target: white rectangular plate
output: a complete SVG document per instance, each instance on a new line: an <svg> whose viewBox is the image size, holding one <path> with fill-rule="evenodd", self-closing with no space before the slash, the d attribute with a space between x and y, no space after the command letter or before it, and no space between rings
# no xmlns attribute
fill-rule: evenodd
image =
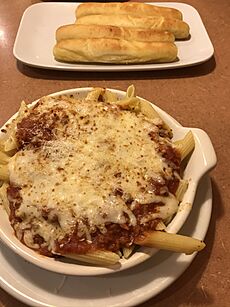
<svg viewBox="0 0 230 307"><path fill-rule="evenodd" d="M176 42L178 49L178 55L179 61L171 63L157 64L133 64L121 65L99 64L70 64L57 62L54 58L52 50L55 43L55 32L58 27L65 24L75 23L75 10L79 3L51 3L38 3L31 6L26 9L22 17L16 38L13 50L14 56L19 60L27 65L50 69L61 70L84 71L134 71L153 70L177 68L199 64L207 60L213 55L214 51L213 47L199 14L196 9L189 5L182 3L169 2L163 3L154 3L155 5L175 8L179 10L183 13L183 19L189 24L191 37L189 40Z"/></svg>

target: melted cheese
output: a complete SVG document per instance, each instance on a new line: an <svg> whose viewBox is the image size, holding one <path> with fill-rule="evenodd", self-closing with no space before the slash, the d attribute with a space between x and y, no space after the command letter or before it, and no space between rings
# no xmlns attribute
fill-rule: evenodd
<svg viewBox="0 0 230 307"><path fill-rule="evenodd" d="M142 114L121 110L117 107L98 102L86 101L68 101L68 99L55 99L48 97L42 100L36 108L39 115L52 109L68 116L68 122L62 125L59 120L55 127L55 137L35 150L29 146L17 152L9 163L10 183L21 187L20 193L22 198L22 203L15 213L23 220L16 227L19 234L25 229L29 228L32 235L38 234L43 237L50 250L54 250L55 240L63 238L66 234L70 234L78 224L78 235L84 237L90 242L91 238L90 234L99 228L102 233L106 231L105 224L110 223L128 224L134 226L138 223L131 207L127 206L125 200L130 198L139 203L163 202L164 206L160 205L156 213L143 217L141 224L155 218L167 219L177 211L178 202L172 194L167 197L157 196L148 187L148 180L152 178L162 182L162 173L168 174L172 172L170 168L156 151L158 145L151 140L149 133L153 131L158 132L158 127L151 121L145 118ZM27 232L25 244L36 247L31 235ZM122 196L115 191L122 191ZM43 217L46 211L46 218Z"/></svg>

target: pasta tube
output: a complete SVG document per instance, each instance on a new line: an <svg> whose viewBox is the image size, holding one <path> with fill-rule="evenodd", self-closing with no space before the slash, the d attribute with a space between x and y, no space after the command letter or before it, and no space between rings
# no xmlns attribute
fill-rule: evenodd
<svg viewBox="0 0 230 307"><path fill-rule="evenodd" d="M180 153L181 154L181 158L182 160L191 153L191 152L194 148L195 147L195 143L193 135L191 131L189 131L185 136L183 139L179 140L174 143L175 146Z"/></svg>
<svg viewBox="0 0 230 307"><path fill-rule="evenodd" d="M110 91L103 88L94 88L93 90L88 93L86 98L87 100L91 100L100 101L98 100L105 102L113 102L117 101L117 97L116 94L115 94Z"/></svg>
<svg viewBox="0 0 230 307"><path fill-rule="evenodd" d="M102 95L103 95L105 91L105 89L101 88L95 88L87 94L86 100L91 100L98 101L101 94Z"/></svg>
<svg viewBox="0 0 230 307"><path fill-rule="evenodd" d="M126 98L136 97L135 96L135 89L134 85L132 85L128 87L126 93Z"/></svg>
<svg viewBox="0 0 230 307"><path fill-rule="evenodd" d="M17 148L17 141L15 135L17 124L25 115L28 110L28 108L25 102L23 101L22 100L18 113L17 118L13 120L11 124L10 125L10 129L8 129L7 138L3 145L4 147L4 151L9 153L13 151Z"/></svg>
<svg viewBox="0 0 230 307"><path fill-rule="evenodd" d="M104 92L103 99L104 97L104 101L109 103L117 101L117 97L116 94L115 94L108 90L107 90Z"/></svg>
<svg viewBox="0 0 230 307"><path fill-rule="evenodd" d="M9 176L8 167L7 165L0 165L0 180L7 181L9 180Z"/></svg>
<svg viewBox="0 0 230 307"><path fill-rule="evenodd" d="M179 185L176 192L176 198L180 201L182 201L184 194L186 191L188 187L188 182L185 180L180 180Z"/></svg>
<svg viewBox="0 0 230 307"><path fill-rule="evenodd" d="M177 234L175 234L159 231L155 231L153 232L149 232L144 234L146 235L142 238L134 240L136 244L143 246L154 247L154 248L166 250L180 253L191 254L194 252L202 250L205 246L204 242L194 238Z"/></svg>
<svg viewBox="0 0 230 307"><path fill-rule="evenodd" d="M92 264L94 264L102 266L107 266L115 264L119 262L120 258L120 256L115 253L108 251L103 251L99 250L94 252L85 254L68 254L62 255L68 258Z"/></svg>
<svg viewBox="0 0 230 307"><path fill-rule="evenodd" d="M154 108L149 101L142 99L140 99L140 107L141 111L146 117L150 119L154 119L159 118L161 121L162 119L158 113ZM163 121L163 128L167 130L169 132L169 136L172 136L172 131L168 124Z"/></svg>
<svg viewBox="0 0 230 307"><path fill-rule="evenodd" d="M7 187L8 185L4 182L0 189L0 202L4 207L8 215L10 214L9 202L7 196Z"/></svg>
<svg viewBox="0 0 230 307"><path fill-rule="evenodd" d="M9 161L10 157L5 153L1 151L0 152L0 164L7 164Z"/></svg>
<svg viewBox="0 0 230 307"><path fill-rule="evenodd" d="M134 245L133 245L129 247L125 247L122 249L124 258L127 259L129 258L132 253L134 249Z"/></svg>

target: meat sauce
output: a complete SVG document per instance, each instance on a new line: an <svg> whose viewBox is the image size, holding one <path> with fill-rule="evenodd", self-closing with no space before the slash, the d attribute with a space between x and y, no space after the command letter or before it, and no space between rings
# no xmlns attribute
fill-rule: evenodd
<svg viewBox="0 0 230 307"><path fill-rule="evenodd" d="M83 240L77 236L77 228L71 236L66 236L64 239L57 243L56 249L60 254L73 253L75 252L80 254L96 250L108 250L114 252L119 251L123 247L128 247L133 244L136 238L142 235L145 231L150 230L154 230L159 222L159 219L152 220L144 225L140 225L140 220L144 215L155 211L155 207L160 203L153 203L144 205L138 204L133 211L137 219L137 226L131 227L127 224L117 224L109 223L106 227L106 232L102 234L100 231L95 231L97 232L91 234L91 242L89 243L85 240Z"/></svg>
<svg viewBox="0 0 230 307"><path fill-rule="evenodd" d="M42 146L43 143L52 139L55 137L55 129L59 121L63 125L67 124L68 120L68 117L65 112L62 108L56 108L54 112L54 110L47 111L42 114L37 114L36 107L29 116L23 118L21 122L17 124L16 138L17 138L19 149L23 149L24 147L28 145L33 148L38 148L36 147Z"/></svg>
<svg viewBox="0 0 230 307"><path fill-rule="evenodd" d="M108 223L106 226L106 232L102 233L98 230L91 234L91 243L84 238L78 237L77 225L71 234L67 235L59 241L56 241L56 248L55 252L60 254L73 253L83 254L98 249L102 250L117 251L123 247L127 247L134 243L136 238L142 235L144 231L150 230L154 230L160 220L157 219L147 222L141 226L140 222L141 218L156 210L156 206L165 204L159 203L139 204L135 205L133 212L137 220L137 226L130 226L127 224L118 224ZM57 121L69 121L64 112L62 117L58 116L55 112L50 111L38 116L35 108L33 112L22 120L17 126L17 130L16 135L20 150L28 144L35 148L41 146L43 142L50 140L56 136L54 132ZM16 212L22 201L20 194L20 187L9 185L7 192L10 206L10 221L13 227L22 221L17 217ZM175 195L180 180L174 176L169 180L165 179L163 183L153 179L149 180L150 187L154 191L155 195L167 195L171 193ZM171 164L173 169L178 173L181 159L179 153L172 147L164 144L160 144L158 150L164 159ZM44 238L36 234L33 239L35 244L37 244L41 247L36 251L47 256L54 256L45 245ZM117 189L114 194L122 197L123 193L122 189ZM125 203L130 207L134 200L130 199ZM148 135L152 139L158 137L153 133ZM42 218L47 219L47 214L45 211ZM24 243L22 235L21 241Z"/></svg>
<svg viewBox="0 0 230 307"><path fill-rule="evenodd" d="M159 219L155 219L148 222L143 225L140 225L140 219L150 213L155 211L156 206L165 205L162 203L151 203L149 204L137 204L133 212L137 219L137 225L131 227L127 224L115 224L111 223L106 226L106 232L102 234L99 230L91 234L91 242L87 242L85 238L78 237L77 232L77 227L70 235L66 235L62 240L56 242L55 252L62 254L73 253L82 254L96 250L107 250L115 252L119 250L123 247L128 247L134 242L136 238L142 235L144 231L154 230L159 222ZM21 222L21 219L16 216L16 211L22 200L20 196L20 188L12 186L9 186L7 192L9 200L11 213L10 216L11 225L13 226ZM37 251L41 254L47 256L54 256L44 244L44 239L38 235L34 235L34 243L39 245L40 247ZM47 219L46 213L42 218ZM24 243L22 235L21 243Z"/></svg>
<svg viewBox="0 0 230 307"><path fill-rule="evenodd" d="M88 243L85 239L77 237L77 226L71 235L66 235L66 237L61 240L56 242L56 248L55 252L60 254L75 253L82 254L99 249L102 250L117 251L121 248L130 246L135 240L138 237L145 231L150 230L154 230L159 221L159 218L149 222L144 225L139 224L141 218L151 212L155 211L156 206L163 205L158 203L152 203L148 204L137 204L133 212L137 219L137 226L133 227L130 227L126 224L115 224L111 223L106 226L106 232L102 234L99 230L91 234L92 242ZM9 186L7 190L8 199L9 199L11 213L10 216L10 221L13 227L22 220L16 216L16 211L22 200L20 196L20 187ZM40 236L36 234L33 239L35 244L37 244L41 247L36 251L46 256L54 256L44 245L44 239ZM45 212L43 218L47 219ZM22 237L21 242L24 243L23 236Z"/></svg>

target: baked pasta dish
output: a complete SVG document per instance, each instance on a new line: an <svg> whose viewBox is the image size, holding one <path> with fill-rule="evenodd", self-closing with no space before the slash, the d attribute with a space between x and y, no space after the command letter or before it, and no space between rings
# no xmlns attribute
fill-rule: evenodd
<svg viewBox="0 0 230 307"><path fill-rule="evenodd" d="M202 249L206 244L196 239L166 232L165 228L177 212L179 204L187 187L187 181L183 179L182 161L191 153L194 147L194 140L191 131L180 141L172 142L172 131L148 102L135 96L134 87L130 85L124 98L120 99L112 92L103 88L93 88L84 99L73 96L44 97L29 107L23 102L17 116L2 131L0 158L1 202L5 207L16 236L23 244L41 254L50 257L58 257L62 256L104 266L117 263L122 257L129 258L139 245L171 250L177 252L191 253Z"/></svg>

